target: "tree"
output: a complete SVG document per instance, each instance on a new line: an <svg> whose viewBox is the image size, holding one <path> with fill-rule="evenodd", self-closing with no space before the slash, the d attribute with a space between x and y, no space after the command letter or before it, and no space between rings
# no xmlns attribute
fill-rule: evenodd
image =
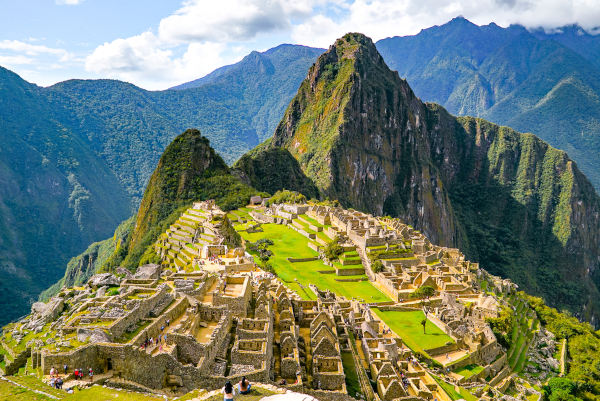
<svg viewBox="0 0 600 401"><path fill-rule="evenodd" d="M436 291L433 287L426 285L419 287L412 295L411 293L411 297L421 299L426 298L428 301L431 296L435 295Z"/></svg>
<svg viewBox="0 0 600 401"><path fill-rule="evenodd" d="M338 259L339 257L344 251L342 247L339 243L341 238L337 237L336 238L327 244L324 250L324 255L331 261Z"/></svg>
<svg viewBox="0 0 600 401"><path fill-rule="evenodd" d="M424 334L426 334L426 328L427 318L424 318L421 322L422 327L423 325Z"/></svg>
<svg viewBox="0 0 600 401"><path fill-rule="evenodd" d="M382 262L380 261L382 260L377 259L371 264L371 268L374 273L378 273L382 271L384 267Z"/></svg>

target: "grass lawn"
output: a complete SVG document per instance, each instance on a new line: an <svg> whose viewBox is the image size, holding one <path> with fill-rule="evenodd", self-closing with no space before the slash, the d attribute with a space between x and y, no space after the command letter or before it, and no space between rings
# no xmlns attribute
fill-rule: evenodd
<svg viewBox="0 0 600 401"><path fill-rule="evenodd" d="M52 398L36 393L32 391L13 384L3 380L0 380L0 400L21 401L49 401L53 400Z"/></svg>
<svg viewBox="0 0 600 401"><path fill-rule="evenodd" d="M396 334L400 336L406 346L417 352L425 352L425 350L442 346L449 342L453 342L452 338L447 335L437 326L429 320L426 325L426 334L423 333L423 327L421 323L425 316L422 311L382 311L376 308L372 308L376 315L384 321Z"/></svg>
<svg viewBox="0 0 600 401"><path fill-rule="evenodd" d="M96 385L84 390L78 391L72 394L68 394L63 400L68 401L78 401L101 400L137 401L164 401L163 397L137 393L135 392L121 391Z"/></svg>
<svg viewBox="0 0 600 401"><path fill-rule="evenodd" d="M469 378L479 373L484 370L483 366L471 364L473 365L468 365L455 371L455 373L456 373L468 379Z"/></svg>
<svg viewBox="0 0 600 401"><path fill-rule="evenodd" d="M294 230L284 225L272 224L262 224L263 231L255 233L240 232L241 236L246 240L254 242L263 238L271 239L275 244L268 248L274 253L268 261L273 265L278 276L285 282L288 287L297 292L303 299L315 299L315 295L308 288L304 292L295 281L296 278L299 283L306 287L310 284L315 284L319 289L324 290L328 289L337 294L350 298L354 297L369 302L378 302L389 301L388 297L375 288L369 281L353 282L341 282L334 280L339 277L334 274L323 274L318 271L332 270L332 268L323 264L322 260L292 263L287 260L288 257L301 258L315 257L319 254L308 247L308 239ZM345 278L351 278L355 276L346 276Z"/></svg>
<svg viewBox="0 0 600 401"><path fill-rule="evenodd" d="M465 389L459 386L459 391L457 392L454 386L435 376L432 376L444 391L449 395L452 400L459 400L463 399L467 401L477 401L477 397L474 396L469 392Z"/></svg>
<svg viewBox="0 0 600 401"><path fill-rule="evenodd" d="M352 397L357 398L361 395L361 389L358 377L355 366L354 360L351 352L345 351L341 353L341 355L348 394Z"/></svg>

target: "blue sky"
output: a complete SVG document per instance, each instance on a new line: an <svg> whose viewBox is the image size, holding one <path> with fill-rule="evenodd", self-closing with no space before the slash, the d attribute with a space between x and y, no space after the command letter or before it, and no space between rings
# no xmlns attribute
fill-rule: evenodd
<svg viewBox="0 0 600 401"><path fill-rule="evenodd" d="M544 27L549 29L577 22L589 31L600 24L600 0L284 0L28 0L0 0L0 65L16 72L29 81L45 86L70 78L113 78L128 81L147 89L162 89L203 76L216 68L239 60L252 50L265 50L284 42L326 47L338 37L349 31L363 32L376 40L389 36L417 34L423 28L443 23L460 14L478 24L486 24L493 21L502 26L517 22L529 27Z"/></svg>

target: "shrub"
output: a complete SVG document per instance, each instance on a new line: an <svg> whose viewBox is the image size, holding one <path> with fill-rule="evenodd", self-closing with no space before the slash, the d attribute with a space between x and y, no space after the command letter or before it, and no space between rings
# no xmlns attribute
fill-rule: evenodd
<svg viewBox="0 0 600 401"><path fill-rule="evenodd" d="M384 267L384 266L381 260L377 259L371 264L371 268L374 273L378 273L382 271Z"/></svg>
<svg viewBox="0 0 600 401"><path fill-rule="evenodd" d="M330 261L337 260L342 253L344 252L342 247L339 243L340 240L338 236L336 238L327 244L324 250L324 254Z"/></svg>
<svg viewBox="0 0 600 401"><path fill-rule="evenodd" d="M295 204L300 203L304 203L307 201L306 197L302 194L298 192L286 190L278 190L268 201L267 206L275 204L286 203Z"/></svg>

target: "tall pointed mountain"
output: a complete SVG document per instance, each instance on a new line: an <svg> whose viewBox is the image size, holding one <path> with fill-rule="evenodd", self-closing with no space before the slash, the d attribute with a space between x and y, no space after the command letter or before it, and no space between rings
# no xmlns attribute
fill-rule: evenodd
<svg viewBox="0 0 600 401"><path fill-rule="evenodd" d="M261 145L236 164L260 190L265 183L277 181L266 177L255 177L247 167L275 149L296 159L307 179L315 184L321 196L338 199L343 205L379 214L398 216L425 233L432 241L465 249L468 257L481 262L485 269L512 278L527 290L542 295L553 305L567 307L591 320L600 311L598 303L600 219L600 200L589 182L564 152L555 149L531 134L520 134L509 128L495 125L480 119L453 117L437 104L423 104L415 95L405 80L389 69L370 39L360 34L348 34L333 44L311 68L271 139ZM297 189L294 181L282 187ZM285 176L287 172L279 170L277 176Z"/></svg>

